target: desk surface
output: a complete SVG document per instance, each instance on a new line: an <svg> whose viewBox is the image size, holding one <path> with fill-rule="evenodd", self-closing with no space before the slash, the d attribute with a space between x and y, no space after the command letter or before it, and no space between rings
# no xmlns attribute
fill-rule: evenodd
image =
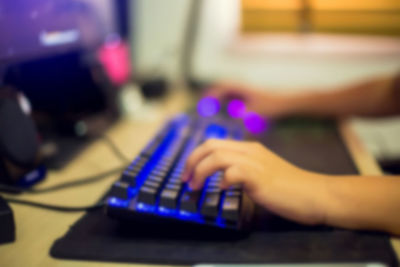
<svg viewBox="0 0 400 267"><path fill-rule="evenodd" d="M52 259L49 254L50 248L55 239L61 237L76 220L83 215L83 212L73 213L62 213L38 209L20 205L11 204L14 213L16 224L16 242L0 246L0 266L115 266L115 263L84 262L78 261ZM122 119L106 133L127 156L133 158L162 125L168 117L185 109L189 97L182 92L176 91L162 103L154 103L152 110L153 114L152 118L140 119ZM97 141L77 157L66 167L62 171L50 172L45 182L40 185L44 187L105 171L120 165L120 161L110 152L108 147L101 141ZM100 198L118 176L114 175L96 183L60 191L34 195L24 195L19 198L61 205L90 205ZM340 124L340 129L351 154L361 173L366 174L379 174L380 170L376 163L371 157L351 130L350 125L345 122ZM392 243L398 256L400 256L400 240L393 238ZM132 266L132 264L118 264L118 266Z"/></svg>

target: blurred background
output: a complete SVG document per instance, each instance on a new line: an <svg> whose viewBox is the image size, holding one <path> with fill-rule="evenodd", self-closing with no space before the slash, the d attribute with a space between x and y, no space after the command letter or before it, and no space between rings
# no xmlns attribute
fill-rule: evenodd
<svg viewBox="0 0 400 267"><path fill-rule="evenodd" d="M217 1L203 0L196 7L197 22L191 64L191 74L195 79L207 81L224 80L236 80L249 83L270 90L290 91L307 90L332 90L338 86L382 75L392 75L400 71L400 0L336 0L221 0ZM140 0L135 2L135 41L133 45L136 74L146 76L156 69L161 72L170 80L180 80L182 72L180 64L185 37L185 23L188 23L191 1L179 0L158 1L154 0ZM380 120L355 119L352 124L370 151L381 161L395 160L400 158L400 120L395 118Z"/></svg>
<svg viewBox="0 0 400 267"><path fill-rule="evenodd" d="M0 0L0 86L12 85L23 91L31 103L36 115L35 120L51 140L53 125L66 136L86 136L92 130L100 132L107 126L101 126L104 116L99 121L93 114L104 109L111 122L120 110L137 119L150 119L149 99L160 98L168 91L178 90L183 84L200 89L202 85L221 80L232 80L257 86L265 90L290 92L304 90L333 90L339 86L383 75L393 75L400 72L400 0L219 0L73 0L68 1L41 0L27 4L21 0L12 1ZM400 118L381 120L355 119L352 124L370 151L381 161L400 159ZM63 148L71 148L71 139L65 138ZM54 151L54 146L49 145L46 150ZM73 81L86 81L79 84Z"/></svg>

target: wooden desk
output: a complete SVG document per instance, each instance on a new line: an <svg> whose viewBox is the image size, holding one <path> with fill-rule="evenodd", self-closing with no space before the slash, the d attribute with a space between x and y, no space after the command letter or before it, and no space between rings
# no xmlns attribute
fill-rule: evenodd
<svg viewBox="0 0 400 267"><path fill-rule="evenodd" d="M15 243L0 246L0 266L11 266L15 267L24 266L127 266L132 264L105 263L64 260L58 260L50 257L49 252L51 246L55 239L61 237L76 220L83 215L83 212L75 213L62 213L28 207L21 205L11 204L15 216L17 235ZM107 134L127 156L133 158L155 133L168 117L184 109L189 97L181 92L176 92L163 103L159 103L159 113L154 119L144 120L120 120ZM45 187L67 181L71 181L77 178L102 172L120 165L120 161L110 152L108 147L101 141L97 141L87 149L65 168L58 172L51 172L46 180L41 186ZM20 198L25 199L63 205L90 205L100 198L119 175L114 175L97 183L69 189L37 195L25 195ZM375 162L368 154L352 131L347 123L342 123L340 127L342 133L354 159L363 174L374 174L381 173ZM398 255L400 255L400 240L393 240L393 245L396 249Z"/></svg>

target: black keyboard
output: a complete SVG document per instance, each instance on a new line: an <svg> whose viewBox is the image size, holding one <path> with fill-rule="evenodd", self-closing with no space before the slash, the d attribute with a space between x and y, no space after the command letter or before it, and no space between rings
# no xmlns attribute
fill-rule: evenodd
<svg viewBox="0 0 400 267"><path fill-rule="evenodd" d="M219 186L224 174L220 171L208 177L202 190L194 191L181 181L181 177L187 158L195 148L209 138L230 139L242 140L244 136L244 131L241 124L234 120L219 117L207 118L196 116L180 115L169 122L148 144L126 169L122 174L120 180L114 183L107 197L106 213L110 216L119 220L137 220L149 222L169 222L209 226L233 230L242 230L246 228L247 222L251 219L252 204L245 195L240 185L233 186L226 190L221 190Z"/></svg>

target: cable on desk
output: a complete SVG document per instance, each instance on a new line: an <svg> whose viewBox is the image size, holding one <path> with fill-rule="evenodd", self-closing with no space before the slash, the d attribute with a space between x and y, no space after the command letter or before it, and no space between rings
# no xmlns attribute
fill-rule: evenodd
<svg viewBox="0 0 400 267"><path fill-rule="evenodd" d="M113 174L119 173L125 169L125 167L121 166L99 174L93 175L86 177L75 179L74 181L62 183L44 188L25 188L16 186L0 184L0 191L3 191L11 193L22 193L22 192L34 194L45 193L64 189L79 186L88 184L96 182L108 177ZM104 135L99 136L109 147L114 154L125 164L130 162L130 161L115 144L108 136Z"/></svg>
<svg viewBox="0 0 400 267"><path fill-rule="evenodd" d="M129 163L130 161L122 152L118 147L112 140L111 138L106 135L99 136L109 147L114 154L115 155L123 162L125 163Z"/></svg>
<svg viewBox="0 0 400 267"><path fill-rule="evenodd" d="M45 193L64 189L79 186L88 184L96 182L108 177L113 174L119 173L126 168L124 167L117 167L105 172L98 174L78 179L73 181L62 183L47 187L43 188L23 188L15 186L5 185L0 184L0 190L3 191L13 192L15 193L22 192L34 194Z"/></svg>
<svg viewBox="0 0 400 267"><path fill-rule="evenodd" d="M61 212L70 212L91 211L96 210L103 207L104 207L105 203L103 202L98 203L93 205L85 206L74 206L76 207L70 206L63 206L47 204L38 202L23 200L13 198L3 197L7 202L25 205L43 209L46 209Z"/></svg>

